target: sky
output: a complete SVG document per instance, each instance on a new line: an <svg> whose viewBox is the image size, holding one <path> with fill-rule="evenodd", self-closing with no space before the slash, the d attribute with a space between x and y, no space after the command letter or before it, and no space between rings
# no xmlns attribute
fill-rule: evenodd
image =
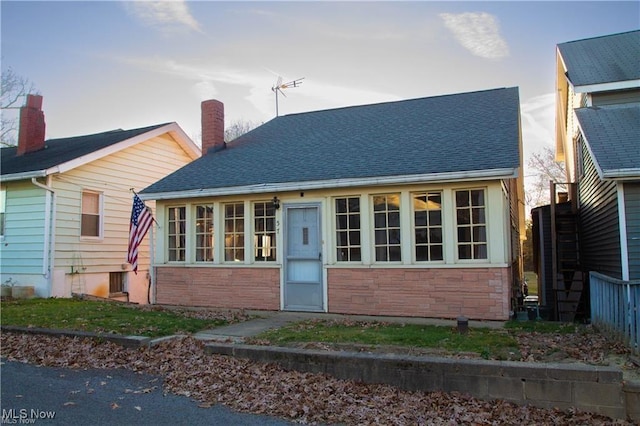
<svg viewBox="0 0 640 426"><path fill-rule="evenodd" d="M340 107L508 87L519 87L525 163L528 156L554 143L555 48L558 43L640 29L640 1L445 1L330 1L258 2L238 1L0 1L1 26L1 66L29 79L43 97L47 139L97 133L120 128L128 129L175 121L198 145L200 140L200 101L216 98L225 104L226 124L242 121L260 124L276 117L275 98L272 88L281 77L283 83L303 78L299 87L284 89L278 99L279 115Z"/></svg>

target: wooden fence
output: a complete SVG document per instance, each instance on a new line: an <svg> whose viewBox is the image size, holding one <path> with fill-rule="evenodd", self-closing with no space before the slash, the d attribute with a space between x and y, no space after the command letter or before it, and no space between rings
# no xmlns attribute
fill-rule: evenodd
<svg viewBox="0 0 640 426"><path fill-rule="evenodd" d="M594 272L590 272L590 286L591 322L601 330L610 332L626 343L635 354L640 354L640 280L624 281Z"/></svg>

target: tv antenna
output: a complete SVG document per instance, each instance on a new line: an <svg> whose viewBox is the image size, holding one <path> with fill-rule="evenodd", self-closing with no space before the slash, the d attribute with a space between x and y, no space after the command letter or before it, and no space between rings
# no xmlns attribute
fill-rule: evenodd
<svg viewBox="0 0 640 426"><path fill-rule="evenodd" d="M280 75L275 85L271 89L275 94L276 118L279 114L278 105L278 92L279 92L286 97L285 93L281 90L289 88L294 88L300 86L304 77L286 83L282 83L282 78Z"/></svg>

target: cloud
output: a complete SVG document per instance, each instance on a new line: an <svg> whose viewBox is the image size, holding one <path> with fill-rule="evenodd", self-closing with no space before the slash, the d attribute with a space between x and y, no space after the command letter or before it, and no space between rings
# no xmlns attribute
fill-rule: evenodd
<svg viewBox="0 0 640 426"><path fill-rule="evenodd" d="M165 32L170 32L186 28L198 32L202 33L199 23L191 14L185 1L181 0L172 0L170 1L133 1L124 3L126 10L132 15L141 21L146 25L157 28Z"/></svg>
<svg viewBox="0 0 640 426"><path fill-rule="evenodd" d="M469 13L455 14L443 13L439 15L444 22L445 26L451 31L459 42L474 55L490 59L497 59L508 56L509 52L508 45L502 38L499 33L499 24L497 18L487 13Z"/></svg>

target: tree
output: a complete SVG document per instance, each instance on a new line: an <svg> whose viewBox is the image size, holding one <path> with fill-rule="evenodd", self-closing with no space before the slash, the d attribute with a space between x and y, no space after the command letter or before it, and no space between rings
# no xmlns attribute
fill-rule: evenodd
<svg viewBox="0 0 640 426"><path fill-rule="evenodd" d="M19 75L10 67L1 74L1 87L0 106L2 113L0 135L0 145L5 146L12 146L16 145L16 133L18 129L18 114L11 114L11 110L17 110L23 105L21 99L28 94L36 93L34 84L26 78Z"/></svg>
<svg viewBox="0 0 640 426"><path fill-rule="evenodd" d="M553 148L547 146L541 151L533 154L528 161L527 187L525 197L526 205L529 210L534 207L550 203L550 180L559 183L566 181L565 169L564 162L556 162ZM523 244L523 253L524 271L533 271L533 249L532 220L527 218L526 225L526 239Z"/></svg>
<svg viewBox="0 0 640 426"><path fill-rule="evenodd" d="M257 127L260 124L251 121L243 120L236 120L226 127L225 132L225 142L229 142L247 133Z"/></svg>
<svg viewBox="0 0 640 426"><path fill-rule="evenodd" d="M564 162L556 162L553 148L547 146L540 152L534 153L530 158L527 165L529 169L526 196L526 205L530 208L550 203L550 193L549 181L560 182L565 182L566 178Z"/></svg>

